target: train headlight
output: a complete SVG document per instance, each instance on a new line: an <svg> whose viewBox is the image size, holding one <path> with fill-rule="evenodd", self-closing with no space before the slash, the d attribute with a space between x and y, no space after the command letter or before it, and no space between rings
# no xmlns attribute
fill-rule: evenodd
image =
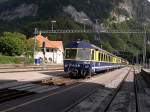
<svg viewBox="0 0 150 112"><path fill-rule="evenodd" d="M64 67L68 67L67 63L66 65L65 63Z"/></svg>
<svg viewBox="0 0 150 112"><path fill-rule="evenodd" d="M89 65L85 65L85 68L89 68Z"/></svg>

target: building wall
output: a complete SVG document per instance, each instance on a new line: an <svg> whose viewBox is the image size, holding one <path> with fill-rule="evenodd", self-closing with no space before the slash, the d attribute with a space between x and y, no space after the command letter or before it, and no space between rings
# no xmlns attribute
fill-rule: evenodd
<svg viewBox="0 0 150 112"><path fill-rule="evenodd" d="M63 52L58 49L51 50L50 48L49 52L46 52L45 55L45 62L48 63L61 64L63 64ZM43 52L37 52L34 57L36 58L34 59L39 59L40 57L43 61L44 60L44 56Z"/></svg>

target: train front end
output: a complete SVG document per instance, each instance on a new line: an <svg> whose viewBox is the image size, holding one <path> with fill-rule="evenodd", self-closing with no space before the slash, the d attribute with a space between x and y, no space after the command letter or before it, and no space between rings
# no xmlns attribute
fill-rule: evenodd
<svg viewBox="0 0 150 112"><path fill-rule="evenodd" d="M68 45L66 49L65 47L64 65L64 71L70 75L70 77L84 77L90 74L91 72L91 49L87 44L87 43L80 41L76 41L78 42L73 42Z"/></svg>

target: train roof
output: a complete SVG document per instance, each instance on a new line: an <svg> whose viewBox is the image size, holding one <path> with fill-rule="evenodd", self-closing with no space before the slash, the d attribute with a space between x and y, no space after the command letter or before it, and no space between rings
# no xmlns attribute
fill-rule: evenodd
<svg viewBox="0 0 150 112"><path fill-rule="evenodd" d="M87 42L83 41L73 41L69 43L69 45L68 43L66 47L69 48L91 48L92 49L93 48L91 44Z"/></svg>
<svg viewBox="0 0 150 112"><path fill-rule="evenodd" d="M94 45L89 43L90 42L80 41L74 41L70 42L69 44L67 44L66 48L83 48L96 49L104 52L110 54L108 55L114 56L120 58L122 57L119 57L109 52Z"/></svg>
<svg viewBox="0 0 150 112"><path fill-rule="evenodd" d="M109 52L98 47L94 45L84 41L74 41L72 42L71 42L65 47L70 48L84 48L95 49L106 52L110 54L112 53L110 53ZM114 54L112 54L112 55L113 55Z"/></svg>

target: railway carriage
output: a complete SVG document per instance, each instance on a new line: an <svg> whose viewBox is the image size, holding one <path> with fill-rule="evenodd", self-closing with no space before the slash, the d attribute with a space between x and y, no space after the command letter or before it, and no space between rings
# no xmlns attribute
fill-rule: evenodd
<svg viewBox="0 0 150 112"><path fill-rule="evenodd" d="M95 45L89 43L84 41L73 41L68 44L65 49L64 64L64 71L68 73L70 76L70 77L74 76L75 77L80 77L80 76L84 77L88 75L89 75L102 71L112 69L120 68L125 66L128 65L128 61L119 57L116 56L108 52L107 51L95 46Z"/></svg>

